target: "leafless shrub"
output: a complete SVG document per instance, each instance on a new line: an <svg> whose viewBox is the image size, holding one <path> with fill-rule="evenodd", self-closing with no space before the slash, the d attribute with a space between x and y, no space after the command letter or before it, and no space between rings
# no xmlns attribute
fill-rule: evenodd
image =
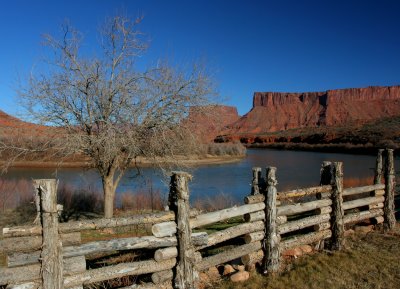
<svg viewBox="0 0 400 289"><path fill-rule="evenodd" d="M153 190L149 191L145 191L127 192L122 193L120 199L121 206L121 210L126 211L132 211L138 213L148 211L159 211L164 209L165 203L163 199L159 190Z"/></svg>
<svg viewBox="0 0 400 289"><path fill-rule="evenodd" d="M103 200L100 192L92 189L89 187L85 189L77 189L73 187L66 184L62 184L58 190L57 195L59 203L63 205L63 210L61 216L62 221L66 222L71 219L77 220L81 218L88 218L97 217L100 212L101 213Z"/></svg>
<svg viewBox="0 0 400 289"><path fill-rule="evenodd" d="M181 159L177 155L183 156L192 154L198 147L195 137L191 131L182 125L182 121L188 114L191 106L210 104L210 98L214 93L214 86L209 73L202 64L180 68L172 66L167 61L159 61L156 66L141 70L136 67L136 59L142 56L148 45L138 27L142 19L131 20L125 17L117 16L107 20L100 30L98 54L89 56L82 52L83 35L67 22L62 28L61 38L45 35L45 45L51 50L45 62L48 66L42 74L32 74L26 84L22 85L18 92L22 103L33 120L52 127L51 132L55 137L43 136L43 141L38 143L32 138L33 142L27 144L27 139L7 140L0 143L0 156L10 156L8 163L30 157L56 156L60 159L76 155L85 156L92 166L98 170L102 180L104 195L104 215L108 218L112 217L116 189L127 168L140 157L145 157L160 165L175 164Z"/></svg>
<svg viewBox="0 0 400 289"><path fill-rule="evenodd" d="M34 221L37 214L36 206L35 206L33 194L30 199L25 199L21 200L15 210L14 219L13 221L12 219L12 225L20 225L30 223L31 225Z"/></svg>
<svg viewBox="0 0 400 289"><path fill-rule="evenodd" d="M28 180L24 179L16 180L13 179L11 180L3 178L0 178L0 209L3 213L7 210L12 210L19 206L21 203L25 203L31 201L33 194L33 189L31 184Z"/></svg>
<svg viewBox="0 0 400 289"><path fill-rule="evenodd" d="M217 156L244 156L246 153L246 148L240 143L211 143L206 145L207 153L207 154Z"/></svg>

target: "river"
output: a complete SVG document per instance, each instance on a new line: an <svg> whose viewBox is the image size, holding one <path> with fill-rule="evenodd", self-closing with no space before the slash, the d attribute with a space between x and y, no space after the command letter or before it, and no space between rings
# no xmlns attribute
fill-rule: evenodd
<svg viewBox="0 0 400 289"><path fill-rule="evenodd" d="M318 185L319 181L320 166L323 161L339 161L343 162L345 181L351 184L360 180L366 181L374 175L375 157L366 155L354 155L350 154L276 150L270 149L249 149L245 158L238 162L218 165L203 165L190 170L194 177L190 185L192 203L198 200L211 199L218 195L224 195L235 201L239 201L251 191L252 167L258 166L264 168L268 166L277 166L278 191ZM61 183L67 183L76 187L85 188L89 187L101 191L101 180L95 170L69 169L35 169L13 168L3 178L11 179L58 178ZM168 179L161 172L151 168L142 168L140 177L136 176L136 170L129 170L120 183L117 193L153 190L158 190L164 198L168 192ZM396 157L395 168L400 167L400 160Z"/></svg>

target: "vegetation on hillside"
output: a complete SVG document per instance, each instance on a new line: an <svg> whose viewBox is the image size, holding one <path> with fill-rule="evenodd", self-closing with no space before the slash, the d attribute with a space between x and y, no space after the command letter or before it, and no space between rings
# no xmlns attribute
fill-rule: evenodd
<svg viewBox="0 0 400 289"><path fill-rule="evenodd" d="M258 134L244 134L220 136L216 138L215 142L227 142L238 139L249 147L269 147L283 149L319 150L328 151L349 151L353 153L375 153L377 148L389 147L396 150L400 150L400 116L381 119L361 125L350 124L346 126L330 127L313 127L293 129L275 132Z"/></svg>

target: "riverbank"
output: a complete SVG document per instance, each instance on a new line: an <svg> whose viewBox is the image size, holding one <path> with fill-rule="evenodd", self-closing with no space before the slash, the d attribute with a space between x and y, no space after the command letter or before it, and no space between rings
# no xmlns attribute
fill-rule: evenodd
<svg viewBox="0 0 400 289"><path fill-rule="evenodd" d="M292 150L297 151L323 152L328 153L341 153L361 155L377 155L378 149L387 148L385 147L378 147L370 145L352 144L312 144L304 143L280 142L275 143L254 143L245 145L247 148L264 149ZM400 149L392 146L388 148L394 148L394 155L400 155Z"/></svg>
<svg viewBox="0 0 400 289"><path fill-rule="evenodd" d="M72 161L59 161L61 162L53 161L17 161L12 164L9 168L90 168L91 166L89 160L76 160ZM241 161L247 155L235 156L225 155L221 156L209 155L203 156L192 156L188 158L182 158L178 160L182 165L187 166L200 166L204 165L225 164L233 163ZM136 163L132 163L131 167L148 167L154 165L155 162L149 159L139 158ZM0 162L0 166L4 166L4 162ZM157 162L161 163L164 161L159 161Z"/></svg>

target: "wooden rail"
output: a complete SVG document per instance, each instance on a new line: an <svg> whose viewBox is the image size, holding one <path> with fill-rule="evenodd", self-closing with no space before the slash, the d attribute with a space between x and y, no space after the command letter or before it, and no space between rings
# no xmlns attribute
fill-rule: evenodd
<svg viewBox="0 0 400 289"><path fill-rule="evenodd" d="M329 185L322 185L322 186L299 189L281 192L278 193L277 198L280 200L286 199L297 198L311 195L315 195L319 193L327 193L331 192L333 186Z"/></svg>
<svg viewBox="0 0 400 289"><path fill-rule="evenodd" d="M374 184L376 185L362 186L363 187L348 188L343 190L343 196L347 196L354 195L377 190L381 190L385 189L385 184Z"/></svg>

